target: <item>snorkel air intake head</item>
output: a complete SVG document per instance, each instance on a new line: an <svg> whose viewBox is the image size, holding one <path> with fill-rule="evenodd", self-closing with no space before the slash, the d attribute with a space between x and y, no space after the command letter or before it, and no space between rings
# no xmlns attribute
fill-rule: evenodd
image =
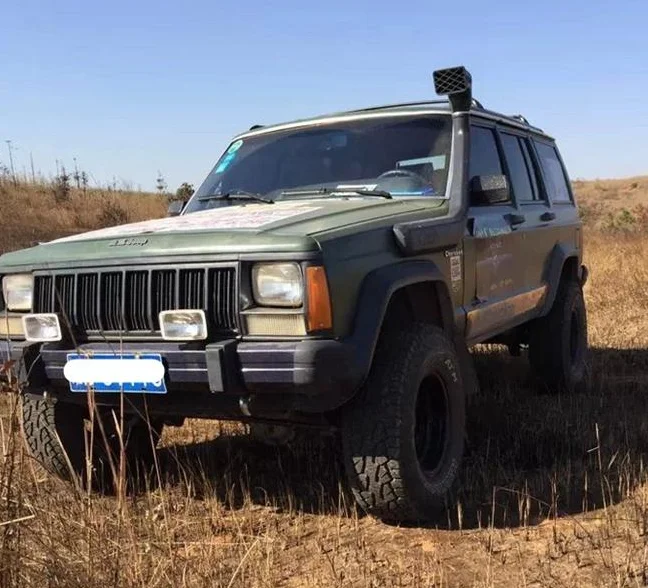
<svg viewBox="0 0 648 588"><path fill-rule="evenodd" d="M472 104L472 79L470 74L466 68L462 66L433 71L433 76L436 93L440 95L447 95L453 112L469 111Z"/></svg>

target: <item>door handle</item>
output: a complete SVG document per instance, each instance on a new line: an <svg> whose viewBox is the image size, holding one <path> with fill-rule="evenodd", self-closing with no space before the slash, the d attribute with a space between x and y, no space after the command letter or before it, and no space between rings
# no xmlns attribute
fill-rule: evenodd
<svg viewBox="0 0 648 588"><path fill-rule="evenodd" d="M526 221L526 217L525 216L521 214L512 213L506 215L507 219L511 226L516 226L521 224L525 222Z"/></svg>
<svg viewBox="0 0 648 588"><path fill-rule="evenodd" d="M555 220L556 216L557 215L553 212L549 212L549 211L544 213L540 216L540 220L545 222Z"/></svg>

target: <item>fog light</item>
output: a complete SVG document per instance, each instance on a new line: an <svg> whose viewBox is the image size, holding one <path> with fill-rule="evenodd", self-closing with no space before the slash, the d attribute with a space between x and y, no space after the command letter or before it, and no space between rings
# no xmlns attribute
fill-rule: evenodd
<svg viewBox="0 0 648 588"><path fill-rule="evenodd" d="M43 342L60 341L62 337L59 319L56 314L30 314L22 317L23 328L25 339L30 342Z"/></svg>
<svg viewBox="0 0 648 588"><path fill-rule="evenodd" d="M163 339L168 340L186 341L187 340L203 340L207 338L207 327L205 314L203 310L170 310L160 312L159 317L161 332Z"/></svg>

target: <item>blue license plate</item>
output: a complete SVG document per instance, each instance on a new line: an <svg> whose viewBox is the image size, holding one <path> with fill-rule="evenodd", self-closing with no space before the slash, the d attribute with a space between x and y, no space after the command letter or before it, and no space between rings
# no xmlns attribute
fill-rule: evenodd
<svg viewBox="0 0 648 588"><path fill-rule="evenodd" d="M67 361L64 371L65 376L69 383L71 392L84 393L90 391L102 393L140 393L163 394L167 392L164 376L165 372L161 355L156 353L129 354L97 353L88 354L78 353L69 353L67 357Z"/></svg>

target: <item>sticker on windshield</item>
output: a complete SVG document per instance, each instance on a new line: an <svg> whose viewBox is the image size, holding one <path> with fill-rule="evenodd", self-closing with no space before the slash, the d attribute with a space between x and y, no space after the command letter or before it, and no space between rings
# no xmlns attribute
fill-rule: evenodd
<svg viewBox="0 0 648 588"><path fill-rule="evenodd" d="M231 145L227 151L228 155L234 153L240 149L240 148L243 144L243 140L238 140Z"/></svg>
<svg viewBox="0 0 648 588"><path fill-rule="evenodd" d="M236 151L227 154L220 163L217 167L214 173L217 174L223 173L229 166L236 157Z"/></svg>

